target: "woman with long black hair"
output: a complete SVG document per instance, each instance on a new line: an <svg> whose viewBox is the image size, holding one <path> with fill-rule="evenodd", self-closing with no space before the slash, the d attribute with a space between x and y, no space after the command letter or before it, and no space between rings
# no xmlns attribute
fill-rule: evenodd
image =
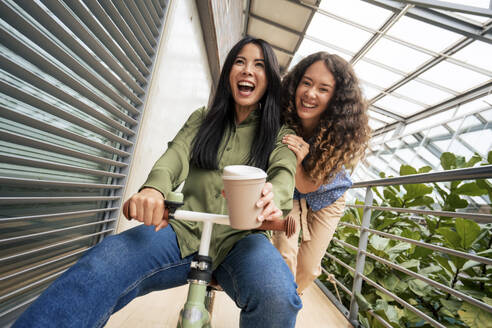
<svg viewBox="0 0 492 328"><path fill-rule="evenodd" d="M134 298L156 290L161 290L186 284L191 261L198 250L202 227L201 223L163 220L164 202L167 195L184 181L184 210L223 214L227 211L226 203L221 194L222 188L221 170L227 165L248 164L264 169L269 178L256 205L262 209L258 221L278 218L291 208L296 162L295 156L282 142L283 136L293 131L279 125L279 92L280 81L276 58L271 47L265 41L248 37L238 42L229 52L222 71L214 100L210 109L201 108L193 113L154 166L141 190L124 203L123 210L125 217L145 223L120 234L108 237L89 251L72 267L51 285L18 320L13 327L102 327L113 312L119 310ZM215 224L209 254L213 260L214 278L242 310L240 321L241 327L294 327L297 313L302 305L290 270L264 232L254 230L242 231Z"/></svg>

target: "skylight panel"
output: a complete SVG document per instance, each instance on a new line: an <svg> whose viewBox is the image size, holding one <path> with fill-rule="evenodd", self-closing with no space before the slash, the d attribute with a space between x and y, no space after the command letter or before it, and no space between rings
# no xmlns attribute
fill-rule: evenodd
<svg viewBox="0 0 492 328"><path fill-rule="evenodd" d="M448 126L452 128L455 132L457 129L464 130L465 130L472 127L476 127L482 125L481 123L476 117L472 116L469 116L464 119L463 124L461 121L463 120L459 119L452 122L448 123Z"/></svg>
<svg viewBox="0 0 492 328"><path fill-rule="evenodd" d="M324 0L320 3L320 8L336 15L365 26L375 29L379 29L392 14L392 11L387 10L360 0L346 0L342 1Z"/></svg>
<svg viewBox="0 0 492 328"><path fill-rule="evenodd" d="M420 77L422 78L456 91L463 92L489 80L490 77L462 67L452 63L444 61L431 68L427 71L421 74Z"/></svg>
<svg viewBox="0 0 492 328"><path fill-rule="evenodd" d="M396 149L395 155L396 155L402 159L403 159L406 161L411 162L411 160L415 157L415 153L413 150L406 148L401 148L397 150Z"/></svg>
<svg viewBox="0 0 492 328"><path fill-rule="evenodd" d="M391 112L404 117L408 117L423 110L425 108L421 106L391 95L387 95L373 104L384 109Z"/></svg>
<svg viewBox="0 0 492 328"><path fill-rule="evenodd" d="M478 111L482 109L488 108L492 107L492 95L489 95L485 97L482 97L473 101L460 105L457 109L456 117L457 116L459 116Z"/></svg>
<svg viewBox="0 0 492 328"><path fill-rule="evenodd" d="M399 172L400 168L403 163L401 159L397 157L394 157L392 161L389 163L389 167L391 167L395 172Z"/></svg>
<svg viewBox="0 0 492 328"><path fill-rule="evenodd" d="M429 86L420 82L412 80L401 87L395 90L395 93L414 99L422 103L424 103L430 106L441 102L453 96L453 95L447 92Z"/></svg>
<svg viewBox="0 0 492 328"><path fill-rule="evenodd" d="M313 53L321 51L325 51L329 53L338 55L347 61L351 61L350 60L352 56L351 56L336 49L328 47L319 43L306 38L304 38L300 46L295 54L293 59L290 64L290 68L294 66L301 60L305 57Z"/></svg>
<svg viewBox="0 0 492 328"><path fill-rule="evenodd" d="M449 151L449 147L450 141L448 138L447 140L443 140L437 141L430 143L432 144L436 147L442 152L447 152Z"/></svg>
<svg viewBox="0 0 492 328"><path fill-rule="evenodd" d="M440 163L440 159L438 158L432 153L429 150L422 146L420 146L415 149L418 154L423 158L425 158L427 161L431 163L433 167L437 167Z"/></svg>
<svg viewBox="0 0 492 328"><path fill-rule="evenodd" d="M487 154L492 148L492 130L488 129L482 129L484 130L474 131L468 132L461 135L460 136L465 142L471 145L483 156L487 156Z"/></svg>
<svg viewBox="0 0 492 328"><path fill-rule="evenodd" d="M395 37L410 43L439 53L463 37L461 35L412 18L404 16L399 19L388 31L388 35Z"/></svg>
<svg viewBox="0 0 492 328"><path fill-rule="evenodd" d="M433 128L427 133L426 138L440 137L445 136L450 134L450 131L448 130L442 126L438 126Z"/></svg>
<svg viewBox="0 0 492 328"><path fill-rule="evenodd" d="M411 162L410 160L410 165L414 167L415 168L421 168L421 167L429 165L429 163L424 161L420 156L413 156ZM427 160L426 158L425 160Z"/></svg>
<svg viewBox="0 0 492 328"><path fill-rule="evenodd" d="M490 122L492 122L492 108L491 110L483 111L485 112L480 112L480 116L481 116L486 120L489 122L489 126L490 126Z"/></svg>
<svg viewBox="0 0 492 328"><path fill-rule="evenodd" d="M470 149L464 145L458 140L454 139L450 145L448 151L453 153L455 154L459 154L459 156L465 156L467 159L471 157L475 152L475 151Z"/></svg>
<svg viewBox="0 0 492 328"><path fill-rule="evenodd" d="M307 30L306 34L317 38L324 41L355 53L369 40L372 34L358 28L323 15L316 12Z"/></svg>
<svg viewBox="0 0 492 328"><path fill-rule="evenodd" d="M413 71L431 58L429 55L411 48L389 40L383 37L367 52L366 57L408 73Z"/></svg>
<svg viewBox="0 0 492 328"><path fill-rule="evenodd" d="M385 124L381 122L374 120L370 118L369 117L368 125L369 123L369 127L373 130L376 130L384 126L385 126Z"/></svg>
<svg viewBox="0 0 492 328"><path fill-rule="evenodd" d="M382 172L384 169L387 165L387 163L381 160L376 156L371 156L365 159L374 167L378 167Z"/></svg>
<svg viewBox="0 0 492 328"><path fill-rule="evenodd" d="M403 141L410 145L417 143L418 141L415 137L411 135L407 135L402 138Z"/></svg>
<svg viewBox="0 0 492 328"><path fill-rule="evenodd" d="M398 148L400 147L402 143L399 139L396 139L394 140L389 141L385 144L389 147L393 149Z"/></svg>
<svg viewBox="0 0 492 328"><path fill-rule="evenodd" d="M354 69L358 77L363 80L367 81L380 87L383 89L387 88L403 78L403 76L365 61L361 60L354 65Z"/></svg>
<svg viewBox="0 0 492 328"><path fill-rule="evenodd" d="M421 119L415 122L409 124L405 127L404 132L406 134L422 131L441 122L445 121L449 121L453 114L453 112L449 110Z"/></svg>
<svg viewBox="0 0 492 328"><path fill-rule="evenodd" d="M472 43L451 56L453 58L458 59L465 62L492 72L492 46L484 42L476 40Z"/></svg>
<svg viewBox="0 0 492 328"><path fill-rule="evenodd" d="M361 82L361 84L360 84L363 94L366 99L371 99L381 93L381 90L375 88L367 84L368 83Z"/></svg>
<svg viewBox="0 0 492 328"><path fill-rule="evenodd" d="M396 120L390 117L379 113L371 110L369 110L369 116L375 119L382 121L386 123L392 123L396 121Z"/></svg>

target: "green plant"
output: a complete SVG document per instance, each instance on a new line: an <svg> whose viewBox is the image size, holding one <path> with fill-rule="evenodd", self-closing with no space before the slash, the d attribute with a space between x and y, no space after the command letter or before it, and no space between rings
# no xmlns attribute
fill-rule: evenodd
<svg viewBox="0 0 492 328"><path fill-rule="evenodd" d="M492 305L492 266L435 251L408 243L382 237L376 234L370 234L367 249L371 253L482 301ZM430 215L419 215L388 211L372 211L370 227L376 230L461 251L492 258L492 224L479 224L472 220ZM447 327L470 327L475 328L492 327L492 314L465 302L430 285L367 257L363 273L371 279ZM407 208L423 208L455 212L459 209L470 209L469 196L488 196L489 209L492 196L492 183L483 179L472 181L457 181L441 183L389 186L382 188L372 188L375 195L374 205ZM366 311L371 310L382 317L394 327L432 327L410 310L404 308L392 298L364 283L361 294L356 297L360 305L359 320L366 327L384 327ZM443 153L441 157L441 167L446 170L492 164L492 150L485 161L477 154L468 160L450 153ZM353 274L342 266L328 259L323 261L323 266L347 287L352 287ZM355 268L355 251L333 241L327 252ZM360 230L339 224L335 237L357 247L359 240ZM348 208L340 221L361 225L362 209ZM416 169L408 165L401 165L400 176L428 172L432 168L426 167ZM343 293L343 303L348 308L350 300L349 296ZM326 282L327 288L332 289L332 285ZM478 208L470 208L476 212Z"/></svg>

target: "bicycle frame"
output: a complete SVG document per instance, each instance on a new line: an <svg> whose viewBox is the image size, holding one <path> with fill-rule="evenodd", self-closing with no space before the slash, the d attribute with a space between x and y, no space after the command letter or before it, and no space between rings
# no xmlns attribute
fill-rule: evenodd
<svg viewBox="0 0 492 328"><path fill-rule="evenodd" d="M211 328L211 307L213 304L213 300L207 299L207 287L212 279L212 259L208 256L212 232L214 224L220 224L229 225L229 217L226 215L203 213L183 210L177 210L177 208L183 205L183 194L172 192L165 201L165 211L164 218L169 219L185 220L192 221L203 222L203 229L200 242L200 247L198 253L191 264L191 268L188 278L189 289L186 302L180 312L177 328ZM295 231L295 222L291 218L284 220L266 221L257 229L262 230L276 230L285 231L288 236L292 235Z"/></svg>

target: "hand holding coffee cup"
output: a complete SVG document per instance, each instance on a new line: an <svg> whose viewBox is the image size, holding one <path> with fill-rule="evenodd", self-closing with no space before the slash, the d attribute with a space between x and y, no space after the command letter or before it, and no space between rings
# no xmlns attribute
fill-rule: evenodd
<svg viewBox="0 0 492 328"><path fill-rule="evenodd" d="M265 220L271 220L278 219L282 217L282 210L278 209L273 200L274 196L272 183L266 182L264 186L262 191L260 200L256 204L256 206L263 209L259 216L257 218L258 221L261 222Z"/></svg>
<svg viewBox="0 0 492 328"><path fill-rule="evenodd" d="M262 170L258 168L244 165L231 165L224 168L223 176L224 190L228 208L231 228L245 230L258 228L264 219L270 219L279 217L281 213L275 205L273 199L272 185L266 182L266 173Z"/></svg>

